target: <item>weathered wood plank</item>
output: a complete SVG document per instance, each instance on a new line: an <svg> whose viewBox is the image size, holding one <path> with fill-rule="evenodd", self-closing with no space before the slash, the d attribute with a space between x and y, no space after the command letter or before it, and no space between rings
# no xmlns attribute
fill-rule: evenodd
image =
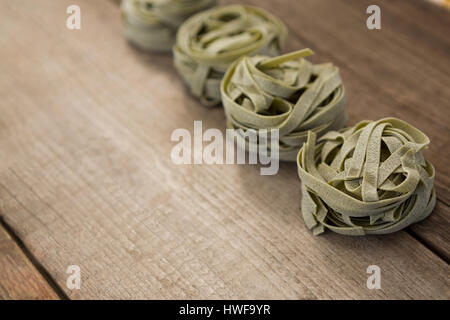
<svg viewBox="0 0 450 320"><path fill-rule="evenodd" d="M57 282L65 289L67 265L78 264L82 272L81 290L65 291L73 298L449 298L449 265L405 232L381 237L349 238L330 233L316 239L307 231L300 216L300 186L294 164L283 163L277 176L261 177L257 166L176 166L170 161L171 133L176 128L192 128L193 120L203 120L204 127L225 128L222 109L207 110L187 93L173 68L170 56L141 54L129 47L122 38L118 7L109 1L79 1L82 9L82 31L65 30L64 19L65 9L70 1L41 0L24 5L10 0L1 2L0 57L4 62L0 79L1 110L0 125L0 151L5 158L0 173L0 213ZM370 290L366 288L367 267L373 264L380 266L382 273L382 290ZM356 93L364 105L375 105L379 97ZM345 81L356 72L344 63ZM317 59L333 59L320 47ZM361 83L362 92L369 92L370 83L367 79ZM384 116L371 107L366 117ZM387 102L383 87L375 90ZM270 8L271 1L259 1L259 5ZM359 116L356 111L350 111L353 123ZM357 82L353 79L349 85L358 92ZM294 36L291 46L298 47Z"/></svg>
<svg viewBox="0 0 450 320"><path fill-rule="evenodd" d="M0 227L0 299L58 299L58 296L42 276L32 264L26 255L22 252L20 248L1 225Z"/></svg>

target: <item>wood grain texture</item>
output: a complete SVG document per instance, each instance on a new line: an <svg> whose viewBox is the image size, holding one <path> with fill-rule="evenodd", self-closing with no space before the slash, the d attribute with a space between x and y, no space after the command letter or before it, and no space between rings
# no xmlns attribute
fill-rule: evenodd
<svg viewBox="0 0 450 320"><path fill-rule="evenodd" d="M278 176L260 177L258 166L176 166L170 161L171 133L176 127L192 130L193 120L203 120L204 128L225 128L223 109L206 109L190 96L174 70L170 56L144 54L133 49L124 42L117 5L110 1L77 1L82 9L82 31L70 31L65 28L65 9L72 1L38 0L24 3L8 0L0 3L0 57L2 61L0 79L0 148L2 159L0 170L0 214L16 231L27 247L72 299L103 298L310 298L379 298L450 298L448 264L406 232L376 237L351 238L330 233L314 238L306 228L300 216L300 187L294 163L282 163ZM281 16L290 26L289 49L309 46L317 52L316 61L332 60L341 67L348 92L351 122L390 115L399 116L423 129L433 141L427 156L439 170L437 185L444 202L448 184L448 169L438 155L446 148L447 119L448 91L444 86L449 77L436 62L446 58L446 34L436 35L439 45L423 40L431 60L423 62L424 54L411 48L412 35L389 27L389 19L385 19L386 38L365 31L365 14L343 1L302 1L298 7L287 1L256 1ZM80 265L82 273L81 290L69 291L65 286L67 265ZM373 263L381 267L382 290L368 290L366 268ZM449 229L444 227L440 239L431 232L416 231L442 249ZM373 54L365 37L388 47ZM446 211L442 202L434 214L435 223L441 223ZM417 107L431 95L435 99L426 110ZM328 15L330 10L338 15L325 20L316 16ZM410 66L420 62L424 64L421 73ZM414 12L414 8L399 1L392 1ZM406 75L396 76L407 63ZM421 32L431 33L426 25Z"/></svg>
<svg viewBox="0 0 450 320"><path fill-rule="evenodd" d="M0 229L0 300L19 299L58 299L57 295L47 282L32 264L16 243L2 227Z"/></svg>

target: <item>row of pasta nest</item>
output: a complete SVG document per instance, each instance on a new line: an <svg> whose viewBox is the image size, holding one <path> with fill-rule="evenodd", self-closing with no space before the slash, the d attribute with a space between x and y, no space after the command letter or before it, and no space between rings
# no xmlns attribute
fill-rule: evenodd
<svg viewBox="0 0 450 320"><path fill-rule="evenodd" d="M121 7L126 37L134 44L143 49L155 51L173 51L175 67L193 95L205 106L223 104L228 128L248 130L279 129L279 159L297 162L299 176L302 182L302 212L306 226L318 235L326 229L349 235L380 234L397 231L428 216L434 208L436 198L433 183L435 174L433 166L423 158L422 150L428 146L429 140L421 131L398 119L390 118L374 121L364 121L351 128L346 128L345 91L338 68L331 63L314 64L304 58L314 53L309 48L282 55L287 31L282 21L264 10L255 7L239 5L217 7L217 0L124 0Z"/></svg>

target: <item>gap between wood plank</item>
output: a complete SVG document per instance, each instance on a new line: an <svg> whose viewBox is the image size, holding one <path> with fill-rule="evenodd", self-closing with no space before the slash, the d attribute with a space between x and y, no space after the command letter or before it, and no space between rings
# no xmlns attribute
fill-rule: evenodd
<svg viewBox="0 0 450 320"><path fill-rule="evenodd" d="M441 259L448 264L450 264L450 259L442 252L432 244L428 242L422 237L419 234L408 228L409 229L405 229L406 233L410 235L412 238L416 240L426 248Z"/></svg>
<svg viewBox="0 0 450 320"><path fill-rule="evenodd" d="M0 216L0 225L8 234L11 238L17 245L26 257L30 262L36 269L42 277L61 300L71 300L67 295L52 277L49 273L25 245L24 243L18 236L11 227L6 222L2 216Z"/></svg>
<svg viewBox="0 0 450 320"><path fill-rule="evenodd" d="M437 201L439 201L447 207L450 207L450 203L449 205L444 199L437 198Z"/></svg>
<svg viewBox="0 0 450 320"><path fill-rule="evenodd" d="M445 247L443 251L438 247L437 247L431 242L427 241L427 239L420 234L422 233L414 231L411 227L411 226L404 230L425 247L436 255L448 264L450 264L450 260L449 256L445 251ZM449 207L445 202L437 198L437 202L440 202L449 209Z"/></svg>

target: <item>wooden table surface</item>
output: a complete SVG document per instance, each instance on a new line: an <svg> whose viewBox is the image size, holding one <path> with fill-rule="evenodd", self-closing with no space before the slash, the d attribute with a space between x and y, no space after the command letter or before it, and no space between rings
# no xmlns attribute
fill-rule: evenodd
<svg viewBox="0 0 450 320"><path fill-rule="evenodd" d="M450 298L449 272L450 244L449 238L450 170L449 164L450 36L450 15L448 10L421 0L245 0L238 2L257 5L278 15L289 27L287 51L307 47L315 51L314 62L332 61L339 66L346 86L350 126L361 120L395 116L410 122L428 134L432 142L425 155L436 167L437 207L428 219L403 231L384 236L348 237L330 233L315 238L305 227L300 214L300 184L294 163L282 163L278 175L260 177L258 165L174 165L170 159L172 131L177 128L193 129L193 120L203 120L203 128L225 128L222 108L205 109L190 95L173 68L171 55L145 54L128 45L123 36L118 5L114 1L62 0L2 0L0 6L0 299L31 298L54 299L129 298L162 299L167 298L370 299ZM71 3L81 6L82 29L73 31L66 29L66 9ZM371 31L366 28L366 8L371 4L381 5L382 29ZM381 269L381 290L369 290L366 285L368 265L378 265ZM81 270L81 288L71 290L66 285L68 265L78 265Z"/></svg>

